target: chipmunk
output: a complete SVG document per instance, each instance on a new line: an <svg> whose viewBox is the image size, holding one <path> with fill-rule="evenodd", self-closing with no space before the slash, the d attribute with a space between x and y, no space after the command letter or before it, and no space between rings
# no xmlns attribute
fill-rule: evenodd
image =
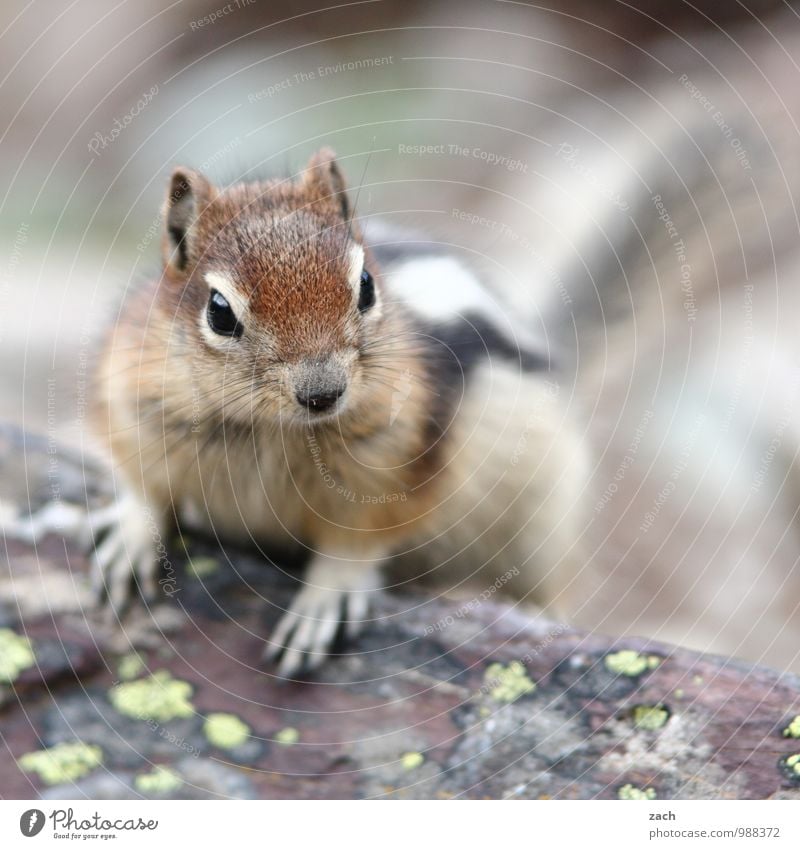
<svg viewBox="0 0 800 849"><path fill-rule="evenodd" d="M266 654L287 677L324 660L337 633L355 636L369 616L369 599L382 584L381 567L390 561L453 587L476 575L484 586L498 580L517 597L546 603L556 600L571 578L581 526L580 500L586 476L581 440L570 429L546 355L516 339L490 291L460 261L423 242L389 236L368 243L352 210L343 177L331 150L317 153L298 177L217 188L202 174L182 167L172 173L164 209L163 274L129 295L107 337L98 369L93 419L127 491L95 524L94 568L99 589L114 609L125 605L136 583L146 595L155 593L161 560L155 542L187 512L224 540L305 548L310 558L302 584L268 642Z"/></svg>

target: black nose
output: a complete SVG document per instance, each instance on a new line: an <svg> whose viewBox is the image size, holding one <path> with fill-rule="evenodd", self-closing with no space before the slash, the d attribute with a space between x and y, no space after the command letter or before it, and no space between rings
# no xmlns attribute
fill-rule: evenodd
<svg viewBox="0 0 800 849"><path fill-rule="evenodd" d="M344 386L324 390L310 391L297 391L296 398L299 404L307 408L312 412L321 412L330 409L344 392Z"/></svg>

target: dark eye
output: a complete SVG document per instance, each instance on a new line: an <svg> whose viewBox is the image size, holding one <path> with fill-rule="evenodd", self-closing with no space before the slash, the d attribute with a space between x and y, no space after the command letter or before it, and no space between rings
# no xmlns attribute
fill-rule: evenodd
<svg viewBox="0 0 800 849"><path fill-rule="evenodd" d="M375 302L375 292L374 281L371 274L365 269L361 272L360 285L360 289L358 305L359 311L363 313L373 306Z"/></svg>
<svg viewBox="0 0 800 849"><path fill-rule="evenodd" d="M219 335L230 336L238 338L242 335L243 327L236 317L227 300L216 290L212 289L207 309L207 318L210 328Z"/></svg>

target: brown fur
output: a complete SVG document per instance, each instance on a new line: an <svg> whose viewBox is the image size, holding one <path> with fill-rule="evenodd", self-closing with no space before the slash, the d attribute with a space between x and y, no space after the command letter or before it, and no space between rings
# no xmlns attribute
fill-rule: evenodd
<svg viewBox="0 0 800 849"><path fill-rule="evenodd" d="M368 332L384 342L371 346L354 312L353 294L347 281L347 247L359 236L356 227L342 218L341 202L332 190L332 157L325 152L316 156L300 180L238 185L220 192L200 175L183 170L201 205L190 235L189 266L185 273L175 267L173 250L164 235L165 271L160 282L147 284L126 303L99 376L106 404L96 408L98 428L106 431L112 454L150 501L171 503L179 480L166 485L182 461L188 475L197 447L230 451L262 429L271 434L286 405L295 405L282 385L277 398L271 381L259 394L259 380L277 380L281 367L300 358L317 356L338 348L354 353L349 390L354 399L338 419L315 425L314 438L326 466L336 468L343 489L359 496L355 503L319 485L320 473L310 457L307 438L285 446L287 465L311 470L293 480L309 507L301 527L306 542L338 541L363 530L379 533L384 543L409 534L410 526L431 511L436 488L432 484L444 456L430 440L428 412L438 397L419 354L424 338L415 335L400 306L386 305L384 316ZM225 388L237 379L229 356L207 348L195 318L203 312L209 288L199 277L208 268L227 269L237 281L255 319L247 331L257 337L248 356L253 356L245 399ZM384 432L390 415L395 376L410 374L410 393L402 416L388 437ZM375 498L386 492L405 494L405 500L382 505L382 510L364 510L360 497ZM198 388L202 400L201 425L193 431L192 413ZM366 260L380 288L379 270L366 251ZM300 430L303 425L290 419L282 422ZM270 338L257 338L265 330Z"/></svg>
<svg viewBox="0 0 800 849"><path fill-rule="evenodd" d="M445 385L427 331L402 304L388 296L373 256L364 248L365 265L375 277L377 304L360 314L353 265L361 245L333 156L323 150L299 179L215 189L203 176L181 169L174 175L168 199L164 274L129 298L109 339L99 371L95 421L121 474L161 525L187 510L223 539L304 545L322 559L314 580L324 583L341 568L331 556L371 570L388 556L406 553L435 571L447 564L449 585L459 582L453 558L464 574L491 576L517 568L503 589L522 597L556 600L570 577L566 562L577 563L575 515L585 477L582 450L562 421L558 403L539 376L498 364L476 365L462 387ZM338 414L311 420L294 395L298 370L330 357L347 377L347 390ZM223 274L242 310L243 335L233 340L214 336L205 318L210 273ZM310 588L297 616L329 618ZM140 551L145 532L140 521L130 519L126 547ZM185 240L175 242L187 223ZM520 438L524 449L513 455Z"/></svg>

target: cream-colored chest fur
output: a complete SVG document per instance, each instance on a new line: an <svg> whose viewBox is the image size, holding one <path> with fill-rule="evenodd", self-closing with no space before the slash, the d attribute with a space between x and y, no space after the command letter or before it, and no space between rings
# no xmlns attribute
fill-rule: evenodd
<svg viewBox="0 0 800 849"><path fill-rule="evenodd" d="M531 571L539 572L541 563L560 568L578 552L574 518L585 478L581 446L564 423L556 384L499 363L477 367L458 406L458 410L438 448L440 460L420 473L417 454L400 451L402 429L392 439L392 427L374 438L345 442L332 430L274 429L251 438L216 438L204 445L190 440L169 458L169 478L174 482L172 499L198 516L223 539L253 539L263 544L297 541L316 550L365 555L377 552L403 555L425 568L462 571L524 569L524 584L531 586Z"/></svg>
<svg viewBox="0 0 800 849"><path fill-rule="evenodd" d="M335 429L301 429L296 426L227 438L222 433L209 440L189 440L168 458L169 478L173 481L172 500L227 538L285 542L293 540L313 547L349 551L384 550L391 539L408 534L408 528L425 508L424 487L415 489L411 481L409 458L385 435L349 442L340 438Z"/></svg>

